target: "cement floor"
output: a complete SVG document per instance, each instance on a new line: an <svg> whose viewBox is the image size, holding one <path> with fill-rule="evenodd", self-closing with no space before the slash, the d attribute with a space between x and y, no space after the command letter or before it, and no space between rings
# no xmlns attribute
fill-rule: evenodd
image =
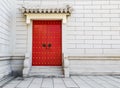
<svg viewBox="0 0 120 88"><path fill-rule="evenodd" d="M36 78L34 77L26 78L23 80L22 81L19 77L14 79L14 80L11 81L2 88L120 88L120 76L73 76L69 78Z"/></svg>

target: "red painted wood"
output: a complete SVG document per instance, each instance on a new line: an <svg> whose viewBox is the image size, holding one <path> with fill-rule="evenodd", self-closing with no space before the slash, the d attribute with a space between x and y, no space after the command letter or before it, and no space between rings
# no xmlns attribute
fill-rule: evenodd
<svg viewBox="0 0 120 88"><path fill-rule="evenodd" d="M33 42L32 51L32 65L35 66L61 66L62 64L62 34L61 25L61 21L55 20L43 20L37 21L38 20L34 21L33 22L33 39L32 44ZM47 47L43 47L42 44L45 44L46 46ZM50 47L47 45L51 44L51 46Z"/></svg>

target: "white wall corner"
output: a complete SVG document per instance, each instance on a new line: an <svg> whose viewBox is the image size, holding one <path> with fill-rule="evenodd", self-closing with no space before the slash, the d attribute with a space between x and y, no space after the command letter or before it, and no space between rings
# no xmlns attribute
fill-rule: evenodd
<svg viewBox="0 0 120 88"><path fill-rule="evenodd" d="M23 77L27 77L29 74L32 64L31 62L33 61L31 61L32 55L30 53L26 53L24 63L23 73Z"/></svg>
<svg viewBox="0 0 120 88"><path fill-rule="evenodd" d="M64 68L64 76L66 77L70 77L69 68Z"/></svg>
<svg viewBox="0 0 120 88"><path fill-rule="evenodd" d="M24 68L23 71L23 77L28 77L29 75L29 70L31 69L27 68Z"/></svg>
<svg viewBox="0 0 120 88"><path fill-rule="evenodd" d="M68 59L64 59L64 75L65 77L69 77L70 76L69 69L69 60Z"/></svg>

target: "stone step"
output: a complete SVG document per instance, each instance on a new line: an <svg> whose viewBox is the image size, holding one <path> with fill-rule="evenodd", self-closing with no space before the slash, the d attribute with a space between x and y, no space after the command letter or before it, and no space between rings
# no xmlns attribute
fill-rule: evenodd
<svg viewBox="0 0 120 88"><path fill-rule="evenodd" d="M31 72L56 72L63 71L62 67L52 67L48 66L50 67L46 66L48 67L32 67Z"/></svg>
<svg viewBox="0 0 120 88"><path fill-rule="evenodd" d="M61 66L32 66L32 69L61 69L63 67Z"/></svg>
<svg viewBox="0 0 120 88"><path fill-rule="evenodd" d="M50 77L51 77L60 78L58 77L62 78L65 76L62 74L47 74L39 73L37 74L29 74L29 77L47 77L45 78Z"/></svg>
<svg viewBox="0 0 120 88"><path fill-rule="evenodd" d="M63 74L63 70L62 66L32 66L31 70L29 74L29 77L64 77Z"/></svg>
<svg viewBox="0 0 120 88"><path fill-rule="evenodd" d="M30 75L63 75L63 72L30 72Z"/></svg>
<svg viewBox="0 0 120 88"><path fill-rule="evenodd" d="M31 72L59 72L64 70L62 69L34 69L32 68Z"/></svg>
<svg viewBox="0 0 120 88"><path fill-rule="evenodd" d="M30 72L60 72L64 70L54 70L48 69L45 69L41 70L33 70Z"/></svg>

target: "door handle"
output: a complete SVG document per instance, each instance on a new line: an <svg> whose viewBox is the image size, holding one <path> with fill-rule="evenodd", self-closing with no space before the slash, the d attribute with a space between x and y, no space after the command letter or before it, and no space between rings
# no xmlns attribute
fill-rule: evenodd
<svg viewBox="0 0 120 88"><path fill-rule="evenodd" d="M49 43L48 46L49 47L51 47L53 45Z"/></svg>
<svg viewBox="0 0 120 88"><path fill-rule="evenodd" d="M42 44L42 47L46 47L46 44Z"/></svg>

